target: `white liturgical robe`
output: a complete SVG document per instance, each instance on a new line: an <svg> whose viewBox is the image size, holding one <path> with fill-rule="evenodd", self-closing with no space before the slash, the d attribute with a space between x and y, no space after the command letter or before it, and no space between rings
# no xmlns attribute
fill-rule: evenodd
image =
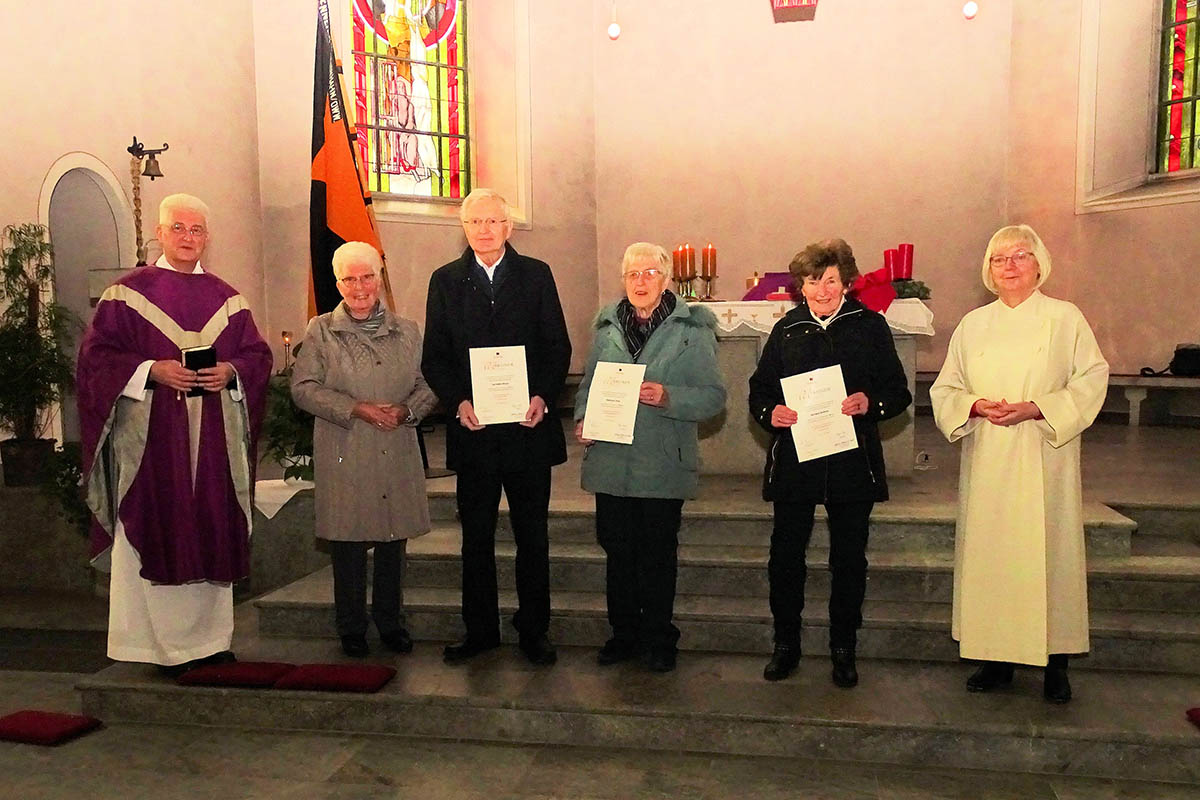
<svg viewBox="0 0 1200 800"><path fill-rule="evenodd" d="M1049 654L1086 652L1089 648L1086 562L1081 500L1080 434L1095 420L1107 392L1108 366L1085 319L1074 305L1036 292L1013 309L999 301L967 313L952 336L944 366L930 391L936 423L950 441L962 440L955 553L952 633L964 658L1045 666ZM1044 418L1004 427L969 414L978 399L1035 402Z"/></svg>

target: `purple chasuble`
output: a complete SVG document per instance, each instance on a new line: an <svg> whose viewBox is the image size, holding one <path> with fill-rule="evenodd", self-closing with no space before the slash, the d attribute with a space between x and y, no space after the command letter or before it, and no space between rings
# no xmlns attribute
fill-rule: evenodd
<svg viewBox="0 0 1200 800"><path fill-rule="evenodd" d="M176 585L203 580L233 582L249 573L249 494L253 484L255 445L262 421L273 355L259 334L245 300L224 281L208 273L190 274L149 266L133 269L105 291L81 345L77 368L77 389L83 451L83 471L93 514L92 557L111 547L117 519L124 523L125 535L142 560L141 576L151 582ZM141 403L121 395L138 366L146 360L181 360L181 348L211 344L218 360L234 365L244 400L233 402L227 389L203 395L196 474L192 475L187 402L173 389L157 385Z"/></svg>

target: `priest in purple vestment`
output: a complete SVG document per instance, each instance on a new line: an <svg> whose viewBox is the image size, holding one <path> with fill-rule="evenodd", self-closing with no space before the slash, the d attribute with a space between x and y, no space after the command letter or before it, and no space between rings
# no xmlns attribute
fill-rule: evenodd
<svg viewBox="0 0 1200 800"><path fill-rule="evenodd" d="M262 420L273 355L253 322L247 301L226 283L199 264L209 237L207 207L195 197L177 194L161 201L157 234L165 253L155 264L133 269L104 291L82 343L76 372L87 499L93 513L92 540L94 562L111 564L108 654L113 660L154 663L171 676L200 664L232 661L232 583L248 575L255 444ZM184 353L197 348L193 355L214 365L191 369L183 365Z"/></svg>

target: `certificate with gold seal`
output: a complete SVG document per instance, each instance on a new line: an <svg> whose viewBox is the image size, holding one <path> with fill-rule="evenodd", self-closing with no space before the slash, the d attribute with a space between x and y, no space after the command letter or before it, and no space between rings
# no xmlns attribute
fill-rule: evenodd
<svg viewBox="0 0 1200 800"><path fill-rule="evenodd" d="M646 368L646 364L635 364L598 361L595 367L589 389L582 434L584 439L632 445L640 392Z"/></svg>
<svg viewBox="0 0 1200 800"><path fill-rule="evenodd" d="M857 448L858 444L852 417L842 413L841 406L847 395L840 366L836 365L782 378L781 383L786 406L798 414L798 420L791 428L798 461L802 462Z"/></svg>
<svg viewBox="0 0 1200 800"><path fill-rule="evenodd" d="M525 346L514 346L470 348L469 352L472 389L472 405L480 425L498 424L525 421L530 403Z"/></svg>

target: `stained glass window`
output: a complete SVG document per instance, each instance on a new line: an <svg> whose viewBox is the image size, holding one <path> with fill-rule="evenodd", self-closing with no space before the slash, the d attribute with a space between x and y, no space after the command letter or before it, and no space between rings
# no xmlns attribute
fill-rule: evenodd
<svg viewBox="0 0 1200 800"><path fill-rule="evenodd" d="M351 0L353 75L359 154L366 167L372 192L412 197L461 198L471 190L465 0Z"/></svg>
<svg viewBox="0 0 1200 800"><path fill-rule="evenodd" d="M1200 106L1197 79L1197 14L1198 0L1164 0L1164 8L1160 57L1160 84L1158 108L1156 172L1167 173L1200 167L1200 137L1196 134L1200 125Z"/></svg>

